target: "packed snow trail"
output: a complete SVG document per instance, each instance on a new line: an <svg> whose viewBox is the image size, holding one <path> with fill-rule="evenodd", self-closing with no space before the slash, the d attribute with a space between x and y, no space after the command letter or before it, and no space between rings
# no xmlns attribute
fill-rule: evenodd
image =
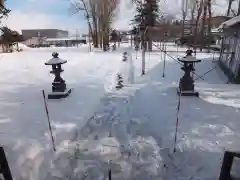
<svg viewBox="0 0 240 180"><path fill-rule="evenodd" d="M76 142L67 144L66 149L63 148L54 164L58 166L53 168L52 173L50 177L54 176L62 179L71 175L72 179L78 178L93 179L104 179L107 173L108 168L112 168L113 179L129 179L133 180L138 179L167 179L165 180L178 179L196 180L203 179L217 179L219 175L224 149L235 148L240 148L238 141L240 134L238 128L240 125L239 118L240 96L237 85L230 85L226 84L227 80L218 67L203 77L205 81L201 80L196 81L196 88L200 93L200 98L190 97L181 97L181 110L179 116L179 131L177 143L177 152L172 154L174 136L176 119L177 97L176 89L178 86L178 82L182 74L179 64L170 59L167 59L166 68L166 77L162 78L162 68L163 64L158 55L151 54L151 59L156 65L152 68L148 69L146 76L137 79L134 85L130 85L118 92L108 94L102 98L99 108L88 122L79 133ZM196 66L196 73L200 75L205 73L214 66L216 62L212 62L211 55L196 55L204 61ZM73 165L71 169L66 159L73 157ZM135 60L134 64L140 65ZM61 167L62 162L66 163ZM171 54L176 57L176 54ZM75 158L77 153L78 158Z"/></svg>
<svg viewBox="0 0 240 180"><path fill-rule="evenodd" d="M53 163L58 165L58 167L53 170L54 174L52 176L60 178L66 178L72 174L72 180L77 178L93 179L104 179L109 168L111 168L113 175L113 179L124 179L128 178L135 179L151 179L159 176L161 171L161 158L159 155L159 150L156 142L150 137L139 137L137 134L137 129L142 125L136 120L129 120L130 116L131 97L127 96L130 94L125 95L121 93L122 94L108 94L102 101L102 106L89 120L85 127L79 133L77 142L69 145L73 147L73 152L76 147L73 145L77 145L77 152L72 156L72 150L67 149L59 155L59 159ZM66 170L69 164L59 167L68 157L72 157L75 166ZM152 155L156 155L153 158Z"/></svg>
<svg viewBox="0 0 240 180"><path fill-rule="evenodd" d="M1 101L0 106L0 121L1 125L0 130L0 141L6 151L9 164L14 178L19 179L45 179L49 170L49 166L50 161L54 156L51 149L52 148L48 130L46 115L44 109L43 98L41 92L44 89L47 93L51 88L53 77L49 72L51 69L43 64L52 57L52 52L59 51L59 57L68 61L63 67L64 71L62 75L66 81L68 87L73 89L71 95L66 99L54 101L48 101L49 112L57 147L64 145L66 141L72 140L77 129L84 126L88 117L91 116L99 104L101 97L115 87L116 74L119 70L122 63L122 52L128 49L124 47L115 52L109 52L105 53L98 50L93 50L90 54L85 46L79 48L46 48L34 49L30 48L18 53L4 54L0 61L0 81L1 83L0 96Z"/></svg>

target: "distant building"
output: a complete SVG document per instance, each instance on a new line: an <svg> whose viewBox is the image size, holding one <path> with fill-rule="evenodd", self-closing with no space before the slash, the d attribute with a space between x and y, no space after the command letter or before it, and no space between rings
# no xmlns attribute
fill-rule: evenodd
<svg viewBox="0 0 240 180"><path fill-rule="evenodd" d="M224 22L228 21L230 18L231 17L223 16L214 16L212 17L211 18L211 28L217 28ZM207 17L205 20L204 30L204 34L207 35L208 33L208 23L209 19ZM200 32L203 26L203 19L200 19L199 22L198 28L198 32Z"/></svg>
<svg viewBox="0 0 240 180"><path fill-rule="evenodd" d="M65 38L69 36L69 35L68 31L61 30L57 29L24 29L26 30L22 30L22 34L25 40L34 38L38 37L47 38Z"/></svg>
<svg viewBox="0 0 240 180"><path fill-rule="evenodd" d="M70 37L72 38L48 38L44 40L45 44L50 45L62 47L66 47L77 46L79 44L86 44L87 42L86 43L86 38L82 38L78 37L80 38Z"/></svg>
<svg viewBox="0 0 240 180"><path fill-rule="evenodd" d="M26 45L32 47L47 47L51 46L66 47L78 46L80 44L86 44L86 38L67 37L65 38L42 38L34 37L32 38L27 40L23 42Z"/></svg>
<svg viewBox="0 0 240 180"><path fill-rule="evenodd" d="M183 27L179 24L157 24L156 26L152 27L151 33L152 31L152 37L153 41L170 40L174 39L178 37L180 37L181 33L181 27Z"/></svg>

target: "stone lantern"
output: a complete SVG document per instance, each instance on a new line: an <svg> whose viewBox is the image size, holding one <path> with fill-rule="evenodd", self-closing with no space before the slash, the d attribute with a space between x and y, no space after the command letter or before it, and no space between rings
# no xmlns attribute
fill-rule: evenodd
<svg viewBox="0 0 240 180"><path fill-rule="evenodd" d="M58 55L60 55L56 52L55 52L52 54L53 58L49 60L49 61L44 64L47 65L51 65L52 67L52 71L51 69L50 73L54 74L55 77L53 82L52 85L52 92L48 94L48 99L58 99L67 97L71 92L71 89L67 89L65 82L61 76L60 74L64 71L62 68L62 64L68 63L66 62L68 61L59 58Z"/></svg>
<svg viewBox="0 0 240 180"><path fill-rule="evenodd" d="M181 68L184 72L184 74L182 78L180 79L178 93L183 96L199 96L199 93L194 90L194 81L192 77L191 73L195 71L194 67L195 63L201 62L201 60L197 60L194 56L192 56L193 51L191 50L187 50L186 52L186 56L182 58L180 58L177 60L183 63L183 67Z"/></svg>
<svg viewBox="0 0 240 180"><path fill-rule="evenodd" d="M128 53L127 52L123 52L123 57L122 61L126 62L128 59Z"/></svg>

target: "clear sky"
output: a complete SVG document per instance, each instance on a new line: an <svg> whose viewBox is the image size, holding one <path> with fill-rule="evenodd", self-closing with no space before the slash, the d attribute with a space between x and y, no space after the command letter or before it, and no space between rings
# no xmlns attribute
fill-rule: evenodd
<svg viewBox="0 0 240 180"><path fill-rule="evenodd" d="M69 30L70 32L75 33L77 29L79 33L86 33L88 27L85 19L84 18L83 13L73 15L72 11L70 9L70 0L6 0L6 7L12 10L9 16L4 22L7 26L15 30L21 31L21 29L46 28L57 28L65 30ZM130 0L121 0L117 14L118 14L114 22L114 27L122 29L129 29L129 22L133 17L135 12L134 7L130 5ZM161 9L166 13L177 14L181 14L181 0L161 0ZM218 2L218 6L214 6L213 11L221 14L225 14L226 6L226 0L215 0Z"/></svg>
<svg viewBox="0 0 240 180"><path fill-rule="evenodd" d="M88 28L86 20L85 20L83 12L78 14L73 14L73 13L70 7L70 0L6 0L6 7L12 10L9 16L4 22L8 27L21 32L22 29L47 28L57 28L65 30L69 30L70 32L75 33L77 29L80 34L88 32ZM129 0L120 0L119 8L117 12L117 16L114 22L114 26L118 28L124 28L122 29L128 28L129 22L133 17L134 13L133 6L129 6Z"/></svg>
<svg viewBox="0 0 240 180"><path fill-rule="evenodd" d="M11 9L11 13L4 23L6 23L9 27L19 31L22 29L31 28L58 28L68 30L75 32L77 28L79 32L80 31L86 31L86 22L84 19L83 13L73 15L71 8L70 10L70 5L69 0L6 0L6 7Z"/></svg>

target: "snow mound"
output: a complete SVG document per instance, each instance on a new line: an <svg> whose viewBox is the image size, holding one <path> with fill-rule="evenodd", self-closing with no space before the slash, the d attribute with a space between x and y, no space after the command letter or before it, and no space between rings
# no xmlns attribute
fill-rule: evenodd
<svg viewBox="0 0 240 180"><path fill-rule="evenodd" d="M17 47L19 50L24 50L22 51L26 50L33 49L29 47L22 43L18 43L18 48L17 45L14 45L13 48L14 51L17 51Z"/></svg>
<svg viewBox="0 0 240 180"><path fill-rule="evenodd" d="M128 111L130 107L131 103L130 104L131 99L118 93L112 93L104 97L101 102L100 108L88 121L86 125L79 133L76 142L69 145L66 151L59 153L58 158L51 164L55 165L50 174L51 178L74 178L97 179L106 179L109 169L111 169L113 179L139 179L141 180L152 179L163 176L162 169L163 165L161 156L159 154L160 149L157 142L151 137L143 137L136 135L137 132L133 129L138 129L142 124L134 120L129 119L128 115L130 115Z"/></svg>

